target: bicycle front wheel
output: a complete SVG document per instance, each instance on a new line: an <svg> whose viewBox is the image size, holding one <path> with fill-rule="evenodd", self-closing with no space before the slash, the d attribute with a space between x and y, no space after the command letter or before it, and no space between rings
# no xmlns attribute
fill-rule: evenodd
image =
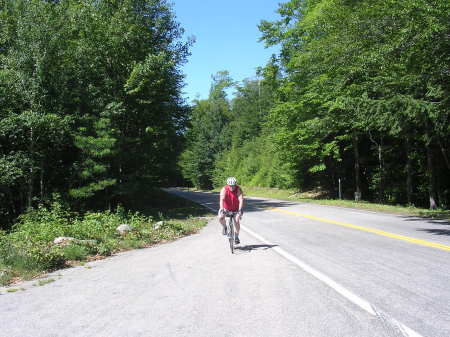
<svg viewBox="0 0 450 337"><path fill-rule="evenodd" d="M232 254L234 254L234 240L235 236L234 227L234 222L233 217L230 217L229 224L228 228L230 249Z"/></svg>

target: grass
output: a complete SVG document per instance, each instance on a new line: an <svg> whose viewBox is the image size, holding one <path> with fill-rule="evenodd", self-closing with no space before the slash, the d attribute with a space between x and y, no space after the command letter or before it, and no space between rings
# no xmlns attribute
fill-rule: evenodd
<svg viewBox="0 0 450 337"><path fill-rule="evenodd" d="M142 191L139 200L131 200L124 202L123 207L114 212L104 212L88 213L82 216L73 214L57 205L49 209L39 209L21 218L22 223L14 231L0 236L0 285L9 285L24 280L30 280L51 271L70 266L84 265L85 261L100 259L120 251L148 247L155 244L171 241L181 237L195 233L207 223L206 217L212 214L205 208L188 200L166 193L161 190L150 189ZM72 236L77 239L76 243L61 246L53 245L53 239L58 236ZM114 230L120 223L128 223L134 230L124 235L120 235ZM160 221L164 223L156 229L154 224ZM37 285L43 285L44 281L39 281Z"/></svg>
<svg viewBox="0 0 450 337"><path fill-rule="evenodd" d="M358 202L350 200L327 199L323 198L323 194L317 191L300 192L293 189L283 189L259 187L248 187L242 186L245 196L260 197L291 201L296 201L300 202L351 208L382 212L387 213L398 214L428 218L443 219L450 220L450 210L442 210L444 209L432 210L410 206L394 205L381 204L364 201L360 201ZM208 192L220 192L219 188Z"/></svg>
<svg viewBox="0 0 450 337"><path fill-rule="evenodd" d="M66 260L77 260L81 261L85 259L89 254L89 250L86 247L78 245L74 244L76 245L69 245L63 248L63 253Z"/></svg>
<svg viewBox="0 0 450 337"><path fill-rule="evenodd" d="M21 289L15 288L10 288L6 290L6 291L11 293L19 291Z"/></svg>
<svg viewBox="0 0 450 337"><path fill-rule="evenodd" d="M40 280L36 283L32 285L36 286L43 286L47 284L51 283L55 281L55 280L51 278L49 279L44 280Z"/></svg>

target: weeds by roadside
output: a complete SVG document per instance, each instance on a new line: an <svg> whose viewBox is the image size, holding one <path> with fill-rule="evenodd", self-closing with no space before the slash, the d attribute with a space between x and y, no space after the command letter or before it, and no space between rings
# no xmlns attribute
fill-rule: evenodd
<svg viewBox="0 0 450 337"><path fill-rule="evenodd" d="M55 279L49 278L51 279L42 280L40 280L36 283L32 285L36 286L43 286L50 283L55 282Z"/></svg>
<svg viewBox="0 0 450 337"><path fill-rule="evenodd" d="M56 201L49 207L40 207L23 214L10 232L0 231L0 285L8 285L17 280L28 280L44 273L80 263L87 260L105 257L119 251L148 247L154 244L171 240L194 233L206 224L206 220L202 216L208 215L208 211L202 207L183 199L178 198L161 191L153 193L149 201L151 206L141 212L135 211L127 211L122 207L118 207L115 211L89 212L83 215L75 214ZM56 237L74 237L75 241L60 245L52 243ZM119 234L115 229L121 224L128 224L133 230L123 235ZM157 202L150 202L157 197Z"/></svg>

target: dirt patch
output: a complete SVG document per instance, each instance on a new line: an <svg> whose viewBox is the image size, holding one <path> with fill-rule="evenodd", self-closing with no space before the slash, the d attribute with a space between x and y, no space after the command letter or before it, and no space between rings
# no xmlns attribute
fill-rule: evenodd
<svg viewBox="0 0 450 337"><path fill-rule="evenodd" d="M327 198L328 194L326 191L319 189L312 189L314 190L300 192L300 191L288 196L288 198L295 198L316 199L322 199Z"/></svg>

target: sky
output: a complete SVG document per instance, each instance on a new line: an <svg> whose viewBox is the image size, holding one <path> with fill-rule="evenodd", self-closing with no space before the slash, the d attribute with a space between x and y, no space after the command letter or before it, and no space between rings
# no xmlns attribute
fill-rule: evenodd
<svg viewBox="0 0 450 337"><path fill-rule="evenodd" d="M278 52L278 47L265 48L264 43L257 40L262 36L257 26L262 19L272 21L277 20L279 16L276 11L281 0L172 0L174 10L177 20L185 30L185 37L194 36L196 40L195 44L191 47L191 55L188 59L188 63L183 68L186 85L183 90L183 96L189 104L195 98L207 99L211 84L211 76L219 71L228 70L232 79L238 81L254 77L256 68L266 64L271 55Z"/></svg>

